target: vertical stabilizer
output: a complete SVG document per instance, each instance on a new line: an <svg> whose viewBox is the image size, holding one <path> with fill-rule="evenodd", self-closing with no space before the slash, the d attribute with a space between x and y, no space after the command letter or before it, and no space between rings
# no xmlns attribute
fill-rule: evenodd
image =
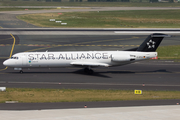
<svg viewBox="0 0 180 120"><path fill-rule="evenodd" d="M158 47L160 44L164 37L170 37L170 35L163 34L159 33L156 33L149 35L146 39L140 46L136 51L147 52L155 52Z"/></svg>

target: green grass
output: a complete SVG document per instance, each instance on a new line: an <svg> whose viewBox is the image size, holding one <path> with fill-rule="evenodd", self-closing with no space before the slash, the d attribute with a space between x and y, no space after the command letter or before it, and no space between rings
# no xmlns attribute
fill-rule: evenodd
<svg viewBox="0 0 180 120"><path fill-rule="evenodd" d="M163 59L180 59L180 45L173 45L171 46L164 46L158 47L157 51L158 53L158 58Z"/></svg>
<svg viewBox="0 0 180 120"><path fill-rule="evenodd" d="M138 0L131 0L132 2L102 2L46 2L24 1L7 1L3 0L5 1L0 1L1 4L0 5L3 6L73 6L90 7L180 7L180 4L178 3L150 3L146 1L142 2L138 2Z"/></svg>
<svg viewBox="0 0 180 120"><path fill-rule="evenodd" d="M89 28L179 28L180 26L180 10L136 10L138 11L132 10L134 11L113 11L93 12L79 12L63 13L62 15L58 15L58 13L35 14L23 15L17 16L17 18L41 27L60 27ZM58 23L48 21L50 20L48 19L53 19L60 20L66 23L68 24L64 26L63 26Z"/></svg>
<svg viewBox="0 0 180 120"><path fill-rule="evenodd" d="M143 91L143 94L141 95L135 95L133 90L105 90L85 89L37 89L19 88L8 88L6 92L0 92L0 102L3 103L6 101L16 101L24 103L33 103L42 102L40 103L47 102L72 102L91 101L113 101L132 100L146 100L165 99L180 99L180 91Z"/></svg>

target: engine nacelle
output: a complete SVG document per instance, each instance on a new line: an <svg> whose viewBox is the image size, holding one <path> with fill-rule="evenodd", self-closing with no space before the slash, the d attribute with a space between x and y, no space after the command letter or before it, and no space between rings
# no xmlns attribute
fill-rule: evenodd
<svg viewBox="0 0 180 120"><path fill-rule="evenodd" d="M131 61L130 55L112 55L112 56L111 60L115 62L120 62Z"/></svg>

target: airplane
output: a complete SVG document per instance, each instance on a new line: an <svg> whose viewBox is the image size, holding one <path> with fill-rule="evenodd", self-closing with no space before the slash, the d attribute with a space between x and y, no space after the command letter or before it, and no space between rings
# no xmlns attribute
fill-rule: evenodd
<svg viewBox="0 0 180 120"><path fill-rule="evenodd" d="M94 71L90 68L99 67L107 67L120 66L136 62L136 61L140 61L152 58L157 56L157 52L155 52L158 47L165 36L166 37L170 37L170 35L163 34L159 33L155 33L150 35L149 35L139 47L123 51L77 51L57 52L51 52L45 51L47 52L23 52L14 54L12 57L4 61L3 64L5 66L14 68L14 70L19 70L21 74L22 72L23 74L23 68L42 68L63 67L79 67L84 68L84 72L89 74L93 74Z"/></svg>

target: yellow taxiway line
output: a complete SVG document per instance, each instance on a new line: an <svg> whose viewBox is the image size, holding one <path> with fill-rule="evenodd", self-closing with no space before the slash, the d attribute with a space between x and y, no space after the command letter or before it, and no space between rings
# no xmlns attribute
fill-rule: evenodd
<svg viewBox="0 0 180 120"><path fill-rule="evenodd" d="M9 59L12 55L12 53L14 49L15 44L15 40L16 41L14 36L11 34L10 34L14 40L10 54ZM1 71L6 70L8 67L5 68L0 70Z"/></svg>
<svg viewBox="0 0 180 120"><path fill-rule="evenodd" d="M14 40L11 51L9 58L12 56L12 53L14 49L15 41L16 41L14 36L11 34L10 34Z"/></svg>

